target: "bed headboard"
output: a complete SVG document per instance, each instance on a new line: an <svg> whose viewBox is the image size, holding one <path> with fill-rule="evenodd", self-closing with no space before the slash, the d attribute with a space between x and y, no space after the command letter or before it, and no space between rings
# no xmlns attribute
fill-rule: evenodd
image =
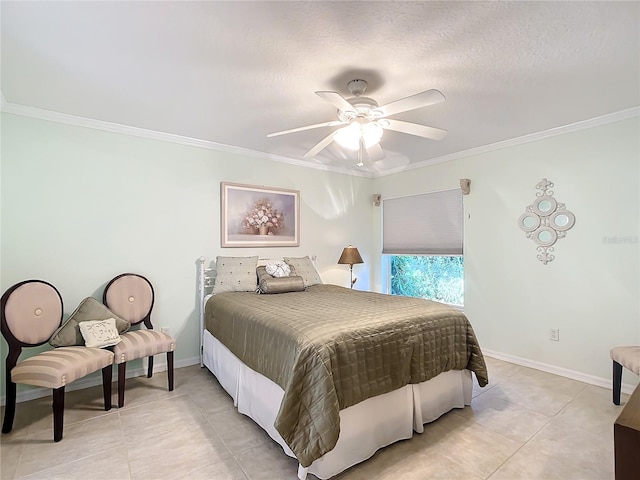
<svg viewBox="0 0 640 480"><path fill-rule="evenodd" d="M206 261L205 257L200 257L197 261L198 294L200 339L200 366L204 368L203 359L203 337L205 327L204 320L205 308L206 302L212 294L216 272L215 268L205 266ZM260 257L258 261L258 265L265 265L269 262L274 261L282 261L282 258L264 258ZM316 263L316 255L309 256L315 266Z"/></svg>
<svg viewBox="0 0 640 480"><path fill-rule="evenodd" d="M204 312L205 302L209 295L211 295L215 274L215 269L206 267L205 264L205 257L200 257L197 261L197 273L198 283L197 287L198 293L198 312L199 318L200 340L199 354L200 360L200 366L204 368L203 357L203 342L204 320Z"/></svg>

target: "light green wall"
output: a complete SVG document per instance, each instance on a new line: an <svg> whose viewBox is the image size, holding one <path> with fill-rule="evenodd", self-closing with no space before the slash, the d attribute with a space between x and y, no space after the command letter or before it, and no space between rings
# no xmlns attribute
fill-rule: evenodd
<svg viewBox="0 0 640 480"><path fill-rule="evenodd" d="M640 344L640 246L638 241L640 213L640 171L639 120L633 119L566 134L389 176L374 180L374 190L386 198L459 187L459 178L471 178L471 194L464 197L465 221L465 311L485 349L606 379L610 377L609 349L615 345ZM536 245L518 228L517 219L536 198L535 185L544 177L555 183L555 198L576 215L576 225L556 244L554 261L544 266L536 257ZM380 252L380 213L374 217L375 251ZM381 267L372 273L375 289L383 289L384 276ZM548 341L549 328L560 328L560 342ZM624 381L635 384L636 379L629 374Z"/></svg>
<svg viewBox="0 0 640 480"><path fill-rule="evenodd" d="M2 114L1 235L1 291L21 280L35 278L47 280L58 288L64 300L67 317L86 296L100 298L106 282L119 273L129 271L144 274L152 281L157 296L152 320L156 327L167 326L177 339L176 364L187 363L197 358L199 341L196 294L196 259L202 255L210 259L218 255L260 255L266 257L317 255L317 266L325 282L348 285L348 268L336 264L343 247L351 243L358 246L366 263L357 270L359 288L369 288L367 268L370 264L372 213L370 179L326 172L227 153L12 115ZM220 249L220 181L226 181L300 190L301 204L301 239L300 248ZM7 346L3 338L2 343L2 384Z"/></svg>
<svg viewBox="0 0 640 480"><path fill-rule="evenodd" d="M373 191L387 198L458 187L459 178L471 178L471 194L464 197L465 217L466 310L483 348L603 378L610 378L609 349L615 345L640 343L639 167L640 155L638 118L575 132L376 179L353 177L206 149L112 133L2 113L0 290L26 278L41 278L56 284L64 299L67 316L86 295L100 298L105 283L115 275L128 270L148 275L156 288L155 326L168 326L178 339L177 363L188 363L197 357L198 333L195 260L200 256L233 255L289 256L315 255L324 281L348 286L348 269L335 263L343 247L350 243L358 247L366 263L355 266L356 288L382 290L384 276L381 261L381 208L371 205ZM296 189L301 191L301 244L300 248L220 249L220 181ZM535 198L535 184L545 177L555 183L555 197L577 215L576 226L556 245L556 259L546 266L537 260L535 245L517 228L517 218ZM560 328L560 343L547 341L549 328ZM631 243L607 243L610 238L631 239ZM7 346L2 340L2 370Z"/></svg>

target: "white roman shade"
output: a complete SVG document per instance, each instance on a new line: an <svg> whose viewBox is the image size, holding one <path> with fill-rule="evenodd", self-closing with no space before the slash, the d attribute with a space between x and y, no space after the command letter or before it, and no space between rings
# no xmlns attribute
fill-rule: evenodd
<svg viewBox="0 0 640 480"><path fill-rule="evenodd" d="M383 254L408 255L416 254L433 255L463 255L463 212L462 193L460 189L454 189L439 192L402 197L383 201Z"/></svg>

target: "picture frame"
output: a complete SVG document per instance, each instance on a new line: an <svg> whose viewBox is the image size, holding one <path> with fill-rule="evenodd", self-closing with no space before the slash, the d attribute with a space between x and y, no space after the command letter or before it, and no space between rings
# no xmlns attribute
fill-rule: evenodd
<svg viewBox="0 0 640 480"><path fill-rule="evenodd" d="M300 221L299 206L300 192L295 190L226 182L221 182L221 247L283 247L300 246Z"/></svg>

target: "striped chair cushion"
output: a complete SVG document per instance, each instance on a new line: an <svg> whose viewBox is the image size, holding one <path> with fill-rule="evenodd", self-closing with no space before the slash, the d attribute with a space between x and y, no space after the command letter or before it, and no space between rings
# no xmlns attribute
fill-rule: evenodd
<svg viewBox="0 0 640 480"><path fill-rule="evenodd" d="M11 372L12 382L56 389L64 386L91 373L101 369L113 363L114 354L110 351L101 349L75 346L71 347L63 347L41 353L26 359L15 366Z"/></svg>
<svg viewBox="0 0 640 480"><path fill-rule="evenodd" d="M141 330L127 332L121 335L121 341L112 348L115 355L115 363L118 364L132 360L146 357L161 353L174 351L176 343L174 338L163 332L152 330L139 329Z"/></svg>

